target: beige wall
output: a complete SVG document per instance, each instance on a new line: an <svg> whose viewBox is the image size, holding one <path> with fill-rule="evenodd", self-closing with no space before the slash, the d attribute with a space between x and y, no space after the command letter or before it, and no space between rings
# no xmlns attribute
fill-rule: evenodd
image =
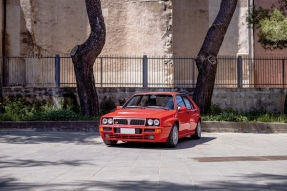
<svg viewBox="0 0 287 191"><path fill-rule="evenodd" d="M107 31L107 40L104 48L102 54L117 55L164 55L170 53L164 50L168 36L168 31L167 29L172 10L168 7L168 3L159 1L142 1L120 0L116 1L112 0L102 0L102 5Z"/></svg>
<svg viewBox="0 0 287 191"><path fill-rule="evenodd" d="M217 15L220 5L221 0L173 0L173 5L170 1L152 0L148 1L144 0L102 0L102 8L107 30L107 37L105 46L101 55L142 55L193 56L197 55L209 27L212 23ZM90 30L84 1L72 0L51 0L47 1L37 0L11 0L7 2L7 47L8 55L15 55L13 56L32 54L48 55L55 54L69 54L71 49L77 44L83 43L88 36ZM235 55L238 53L250 54L250 37L245 21L246 13L248 6L248 0L240 0L222 46L219 55Z"/></svg>
<svg viewBox="0 0 287 191"><path fill-rule="evenodd" d="M75 45L83 43L88 37L90 30L84 1L74 0L51 0L47 1L37 0L10 0L7 5L7 21L8 43L7 45L8 55L14 56L32 54L46 55L61 54L69 54L71 50ZM171 10L170 3L165 1L125 0L102 0L102 8L107 30L107 37L105 46L101 54L116 55L163 55L170 54L171 50L167 51L165 49L168 42L168 35L167 30L169 22L171 19Z"/></svg>
<svg viewBox="0 0 287 191"><path fill-rule="evenodd" d="M206 34L207 30L208 30L209 20L208 0L173 0L173 54L175 57L180 56L196 56L202 44Z"/></svg>
<svg viewBox="0 0 287 191"><path fill-rule="evenodd" d="M174 56L196 56L200 49L204 40L206 34L210 26L211 26L217 15L220 7L221 0L173 0L173 42L174 48L173 50ZM249 54L252 48L252 44L250 44L251 34L249 30L245 21L248 8L248 0L239 0L237 7L227 32L221 48L220 49L219 55L228 55L245 54Z"/></svg>
<svg viewBox="0 0 287 191"><path fill-rule="evenodd" d="M222 45L219 52L219 55L228 55L245 54L249 54L250 50L252 47L250 43L250 36L247 25L246 20L246 16L248 9L248 0L239 0L237 6L237 7L234 13L226 34ZM209 26L211 26L218 13L220 6L220 4L221 0L209 0Z"/></svg>

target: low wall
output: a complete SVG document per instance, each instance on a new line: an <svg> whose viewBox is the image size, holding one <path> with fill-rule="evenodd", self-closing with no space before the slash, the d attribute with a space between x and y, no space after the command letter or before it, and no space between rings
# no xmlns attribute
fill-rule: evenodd
<svg viewBox="0 0 287 191"><path fill-rule="evenodd" d="M287 92L286 89L243 89L215 89L213 95L212 102L218 105L222 108L232 108L241 111L259 110L262 111L268 110L272 112L279 113L284 113L284 108L285 96ZM25 97L29 100L36 99L43 102L48 102L60 106L63 101L75 104L79 104L79 101L76 88L18 88L3 88L3 95L5 100L9 99L9 97L18 96L20 95ZM187 93L192 96L195 89L189 88L97 88L100 103L109 99L113 101L115 105L120 105L135 93L139 92L154 91L181 91Z"/></svg>

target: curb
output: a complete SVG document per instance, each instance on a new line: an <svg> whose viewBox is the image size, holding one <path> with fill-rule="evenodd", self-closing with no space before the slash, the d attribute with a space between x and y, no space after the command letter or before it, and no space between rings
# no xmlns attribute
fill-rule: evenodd
<svg viewBox="0 0 287 191"><path fill-rule="evenodd" d="M0 132L3 131L34 131L38 132L49 131L72 132L98 132L98 130L99 122L97 121L29 121L25 122L0 122Z"/></svg>
<svg viewBox="0 0 287 191"><path fill-rule="evenodd" d="M42 122L36 121L31 121L27 122L0 122L0 131L30 131L43 132L47 131L66 132L98 132L99 121L40 121ZM287 123L275 123L253 122L225 122L203 121L202 124L202 132L219 132L242 133L287 133Z"/></svg>
<svg viewBox="0 0 287 191"><path fill-rule="evenodd" d="M202 131L205 132L221 132L240 133L287 133L287 124L285 123L276 123L256 122L231 122L205 121L207 122L202 122Z"/></svg>

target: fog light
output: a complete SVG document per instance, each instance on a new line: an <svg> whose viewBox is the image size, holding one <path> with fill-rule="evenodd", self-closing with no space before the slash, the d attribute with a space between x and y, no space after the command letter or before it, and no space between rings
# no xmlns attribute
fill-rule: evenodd
<svg viewBox="0 0 287 191"><path fill-rule="evenodd" d="M105 134L105 136L104 134L105 138L109 138L109 134Z"/></svg>
<svg viewBox="0 0 287 191"><path fill-rule="evenodd" d="M152 135L150 135L149 138L150 140L154 140L154 136Z"/></svg>

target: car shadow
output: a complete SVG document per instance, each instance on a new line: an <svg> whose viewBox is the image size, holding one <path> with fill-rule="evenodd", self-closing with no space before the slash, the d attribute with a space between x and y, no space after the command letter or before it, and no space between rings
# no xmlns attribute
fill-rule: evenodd
<svg viewBox="0 0 287 191"><path fill-rule="evenodd" d="M202 137L199 139L194 139L187 137L179 139L179 141L177 147L173 148L171 148L167 147L164 143L159 143L141 142L118 142L118 144L111 146L108 147L123 148L132 148L137 149L135 148L144 149L158 149L163 150L161 149L168 150L177 150L191 148L196 146L197 145L203 144L213 140L217 138L215 137Z"/></svg>

